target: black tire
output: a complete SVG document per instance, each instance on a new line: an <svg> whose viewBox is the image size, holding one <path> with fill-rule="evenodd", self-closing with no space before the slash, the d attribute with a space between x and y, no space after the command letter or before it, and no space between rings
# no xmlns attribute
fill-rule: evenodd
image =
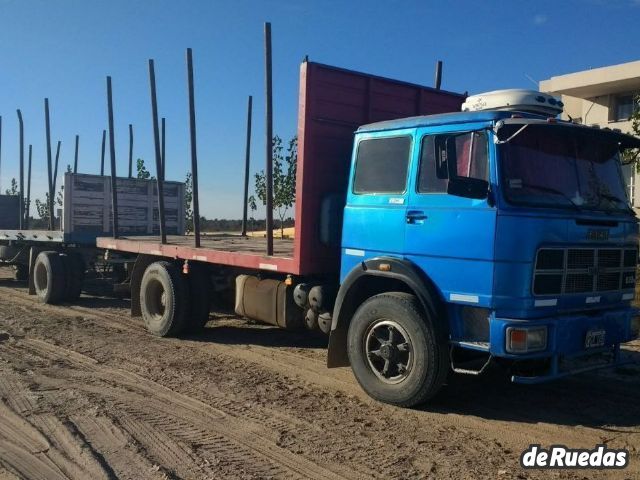
<svg viewBox="0 0 640 480"><path fill-rule="evenodd" d="M189 298L187 281L175 265L166 261L159 261L148 266L143 275L140 290L140 302L143 320L148 331L154 335L162 337L171 337L179 335L185 329L189 310Z"/></svg>
<svg viewBox="0 0 640 480"><path fill-rule="evenodd" d="M63 259L58 252L52 251L45 251L38 255L34 264L33 277L35 290L36 294L41 301L46 304L55 304L59 303L63 300L66 289L66 276L65 267Z"/></svg>
<svg viewBox="0 0 640 480"><path fill-rule="evenodd" d="M192 264L189 273L187 276L189 288L189 295L190 299L189 303L189 316L186 327L187 333L196 333L202 330L208 321L212 302L213 288L211 277L207 268L202 265Z"/></svg>
<svg viewBox="0 0 640 480"><path fill-rule="evenodd" d="M66 287L64 297L65 301L73 301L78 299L81 295L82 286L85 272L85 265L82 256L75 252L71 252L64 254L60 254L65 264L66 276Z"/></svg>
<svg viewBox="0 0 640 480"><path fill-rule="evenodd" d="M416 406L432 398L440 389L445 382L449 371L448 348L446 337L435 323L435 319L425 312L417 298L413 295L399 292L390 292L377 295L364 302L355 313L348 330L348 353L353 373L364 390L373 398L383 402L405 407ZM385 339L385 331L389 337Z"/></svg>
<svg viewBox="0 0 640 480"><path fill-rule="evenodd" d="M13 266L14 274L14 280L21 282L25 282L27 281L29 276L29 272L28 265L22 264L17 264Z"/></svg>

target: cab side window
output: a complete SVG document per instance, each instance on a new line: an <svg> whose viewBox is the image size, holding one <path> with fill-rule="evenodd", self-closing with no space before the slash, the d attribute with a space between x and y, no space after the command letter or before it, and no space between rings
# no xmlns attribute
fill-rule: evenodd
<svg viewBox="0 0 640 480"><path fill-rule="evenodd" d="M357 152L353 190L357 194L401 194L406 190L407 176L411 146L411 136L406 136L396 137L367 139L359 142Z"/></svg>
<svg viewBox="0 0 640 480"><path fill-rule="evenodd" d="M428 135L423 137L418 182L418 193L446 193L448 181L452 176L477 178L488 181L488 146L487 135L485 131L476 131L452 134Z"/></svg>

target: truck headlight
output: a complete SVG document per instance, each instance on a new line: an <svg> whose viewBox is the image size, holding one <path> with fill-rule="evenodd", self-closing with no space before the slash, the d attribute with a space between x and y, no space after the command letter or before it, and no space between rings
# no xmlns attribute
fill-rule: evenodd
<svg viewBox="0 0 640 480"><path fill-rule="evenodd" d="M537 326L528 328L518 327L508 327L506 331L506 351L510 353L528 353L546 350L547 344L547 326Z"/></svg>

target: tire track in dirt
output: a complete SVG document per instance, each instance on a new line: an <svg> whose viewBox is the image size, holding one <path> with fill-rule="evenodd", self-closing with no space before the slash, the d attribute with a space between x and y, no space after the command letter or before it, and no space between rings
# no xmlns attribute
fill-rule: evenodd
<svg viewBox="0 0 640 480"><path fill-rule="evenodd" d="M0 461L6 469L26 478L60 479L113 479L114 475L110 468L105 468L96 456L94 451L74 431L54 417L46 415L33 416L29 422L12 410L3 400L0 405Z"/></svg>
<svg viewBox="0 0 640 480"><path fill-rule="evenodd" d="M410 411L381 406L362 393L347 369L327 370L317 352L310 356L299 349L256 345L241 345L218 343L203 343L195 338L177 341L155 339L147 335L139 320L127 318L111 312L83 307L51 307L38 304L25 296L23 305L33 311L95 320L95 325L140 337L140 342L147 340L156 349L162 349L161 342L168 348L180 348L182 355L189 357L194 353L202 362L208 353L219 362L235 362L239 369L262 369L299 380L309 387L311 396L320 389L324 391L339 391L358 399L366 406L372 406L384 416L398 418L398 424L428 431L433 439L428 441L437 448L439 440L447 452L460 451L484 441L487 445L465 459L476 458L476 465L459 466L471 473L476 468L480 452L493 456L496 449L505 449L507 458L516 458L521 448L531 443L551 444L560 441L573 447L582 446L591 447L605 438L614 442L632 442L640 437L632 432L633 427L594 428L590 426L568 425L541 421L537 408L553 408L551 400L538 407L527 396L527 389L506 395L515 403L509 406L509 400L499 401L492 405L482 400L485 392L479 391L477 398L469 397L469 389L460 390L466 397L454 398L455 392L430 411ZM309 418L310 422L300 421L290 413L262 419L265 409L252 405L247 406L229 399L222 393L207 393L206 403L227 417L230 426L236 425L238 419L247 420L271 439L274 429L304 430L308 436L326 425ZM637 386L624 387L617 385L601 409L614 408L615 400L638 392ZM354 443L345 445L344 456L359 465L366 464L368 457ZM398 471L398 459L403 455L399 452L395 455L388 455L377 467L377 473ZM199 432L175 440L201 453L205 452L209 443L198 444ZM202 389L185 383L171 381L170 385L189 396L203 398ZM632 467L620 475L633 476L639 473L637 454ZM576 395L576 411L586 408L589 401ZM451 442L466 436L469 446L450 447ZM134 408L131 413L123 407L127 416L140 419L143 415ZM121 356L114 359L121 362L123 368L131 368L130 360ZM596 409L593 413L595 423L606 416ZM513 421L503 413L504 409L513 410ZM142 421L152 425L157 419L146 416ZM115 345L117 338L105 339L105 345ZM215 328L206 334L215 342ZM90 353L81 343L73 346ZM559 388L560 395L569 393L566 388ZM77 330L93 325L74 325ZM186 368L186 362L177 364L176 368ZM104 348L103 360L110 349ZM166 383L167 378L160 376L160 382ZM220 458L212 452L208 458ZM487 473L485 468L474 471ZM170 436L175 439L178 434L174 432ZM523 409L518 403L530 406ZM567 472L568 479L575 476ZM99 391L89 392L99 396ZM4 301L14 302L12 297ZM64 361L63 355L57 361ZM430 471L427 464L424 471ZM255 473L245 471L250 476ZM585 418L590 417L579 412Z"/></svg>
<svg viewBox="0 0 640 480"><path fill-rule="evenodd" d="M184 445L186 441L199 445L203 451L210 450L230 463L259 477L298 478L355 478L354 472L345 472L346 477L341 476L342 467L325 468L279 447L268 439L268 430L243 418L230 419L225 413L190 397L176 392L133 373L99 364L95 360L71 350L53 345L38 339L21 339L10 346L11 353L17 356L26 354L37 356L49 361L69 363L66 369L57 369L57 378L51 377L47 379L59 388L72 388L111 399L126 414L120 425L156 456L159 462L178 466L191 455ZM215 432L217 439L212 439L209 432ZM72 371L72 378L67 378L68 371ZM192 458L187 464L198 463Z"/></svg>

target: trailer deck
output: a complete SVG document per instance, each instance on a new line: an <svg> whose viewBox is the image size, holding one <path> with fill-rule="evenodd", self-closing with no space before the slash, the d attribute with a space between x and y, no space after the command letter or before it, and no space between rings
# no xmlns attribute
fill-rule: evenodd
<svg viewBox="0 0 640 480"><path fill-rule="evenodd" d="M266 256L266 237L244 237L238 234L224 233L217 234L201 234L201 245L198 249L194 245L195 239L193 235L167 236L167 244L162 244L159 236L143 236L112 238L105 237L97 239L97 246L108 250L168 257L177 259L192 260L253 269L271 270L295 274L299 273L296 268L293 260L294 252L294 240L274 238L274 256Z"/></svg>
<svg viewBox="0 0 640 480"><path fill-rule="evenodd" d="M48 243L52 242L59 243L82 243L80 242L75 242L80 239L67 235L65 237L65 233L59 230L48 230L12 229L10 230L0 229L0 241L15 241L44 242Z"/></svg>
<svg viewBox="0 0 640 480"><path fill-rule="evenodd" d="M104 237L97 239L98 247L116 251L144 254L259 270L269 270L298 275L335 276L339 272L342 218L352 155L354 132L359 126L373 122L419 115L459 111L465 96L459 94L306 61L300 67L300 81L295 216L296 235L294 240L274 240L273 255L267 255L266 239L244 238L237 235L201 236L201 246L196 249L194 236L168 236L164 245L159 237L130 237L117 235L117 239Z"/></svg>

